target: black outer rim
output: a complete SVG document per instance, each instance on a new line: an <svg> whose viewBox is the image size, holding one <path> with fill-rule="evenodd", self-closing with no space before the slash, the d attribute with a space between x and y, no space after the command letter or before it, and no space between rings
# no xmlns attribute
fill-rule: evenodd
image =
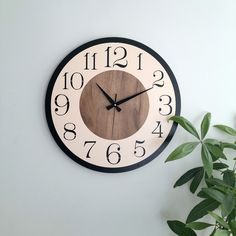
<svg viewBox="0 0 236 236"><path fill-rule="evenodd" d="M45 109L47 122L50 130L56 142L63 152L73 160L79 164L90 169L101 172L112 173L116 173L130 171L145 165L157 157L167 146L173 137L177 127L177 123L173 123L173 124L168 136L159 148L147 158L140 162L129 166L116 168L101 167L88 163L81 159L70 151L64 144L61 140L57 133L53 123L51 112L51 96L54 85L58 75L65 65L71 59L77 54L82 51L90 47L99 44L112 42L111 43L117 42L118 43L124 43L133 45L142 49L150 54L159 61L162 66L164 67L170 78L172 82L174 88L176 100L176 111L175 115L180 115L181 107L181 98L179 88L175 77L172 71L168 65L160 55L153 50L147 46L134 40L126 38L116 37L108 37L94 40L84 44L78 47L67 55L57 67L52 76L49 82L46 94L45 105Z"/></svg>

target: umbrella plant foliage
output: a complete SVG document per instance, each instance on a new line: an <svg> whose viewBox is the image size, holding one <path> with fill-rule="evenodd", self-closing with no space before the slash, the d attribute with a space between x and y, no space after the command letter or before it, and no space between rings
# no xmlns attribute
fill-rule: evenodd
<svg viewBox="0 0 236 236"><path fill-rule="evenodd" d="M182 222L177 220L168 220L167 222L169 227L176 235L183 236L197 236L198 231L211 227L212 229L210 236L236 236L236 176L235 172L236 166L230 167L229 163L232 163L232 157L226 154L225 150L230 148L236 157L236 130L226 125L216 125L212 126L223 132L227 137L231 136L233 140L232 142L226 142L216 139L206 137L210 127L211 119L211 114L207 113L204 117L201 123L200 131L199 133L192 123L182 116L174 116L169 119L178 124L193 136L193 141L184 143L179 146L170 154L166 160L166 162L177 160L185 157L194 151L198 145L200 148L199 156L202 162L202 166L192 168L185 173L178 179L174 185L174 188L178 187L190 182L190 189L191 193L196 194L201 200L190 212L186 219L186 222ZM200 219L208 214L214 223L204 222ZM233 159L236 163L236 158Z"/></svg>

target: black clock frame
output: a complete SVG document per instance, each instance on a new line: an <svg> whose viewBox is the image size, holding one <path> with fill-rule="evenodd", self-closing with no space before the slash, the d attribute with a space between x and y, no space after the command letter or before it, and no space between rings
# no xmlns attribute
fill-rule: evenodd
<svg viewBox="0 0 236 236"><path fill-rule="evenodd" d="M180 115L181 107L181 98L179 88L175 77L172 71L168 65L160 55L153 50L147 46L137 41L125 38L117 37L109 37L105 38L102 38L91 41L80 46L75 49L66 56L57 67L52 76L49 82L48 87L46 92L45 107L46 118L50 131L56 142L63 152L73 160L83 166L93 170L102 172L111 173L116 173L128 171L141 167L153 160L155 158L164 150L171 140L177 128L177 124L173 123L170 131L167 137L159 148L153 153L148 157L138 163L124 167L111 167L113 168L103 167L91 164L81 159L67 148L61 140L54 126L52 118L51 109L51 97L53 88L56 80L60 72L68 62L70 60L76 55L82 51L92 46L104 43L124 43L132 45L138 47L142 49L153 56L165 69L169 76L173 85L175 94L176 102L176 109L175 115Z"/></svg>

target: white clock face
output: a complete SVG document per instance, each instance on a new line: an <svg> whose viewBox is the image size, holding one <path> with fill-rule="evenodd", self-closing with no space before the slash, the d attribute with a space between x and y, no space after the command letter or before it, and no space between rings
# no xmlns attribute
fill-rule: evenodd
<svg viewBox="0 0 236 236"><path fill-rule="evenodd" d="M168 120L171 116L180 114L180 95L177 83L173 74L166 62L153 50L142 44L132 40L121 38L104 38L87 43L76 49L67 56L56 69L49 83L46 98L46 113L48 124L54 138L63 151L71 158L82 165L95 170L106 172L119 172L131 170L146 164L160 154L170 141L177 127L173 122Z"/></svg>

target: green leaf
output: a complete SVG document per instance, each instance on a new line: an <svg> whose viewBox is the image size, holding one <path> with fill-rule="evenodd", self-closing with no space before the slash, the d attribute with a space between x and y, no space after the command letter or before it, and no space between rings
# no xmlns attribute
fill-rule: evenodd
<svg viewBox="0 0 236 236"><path fill-rule="evenodd" d="M223 193L224 194L226 194L228 190L227 188L220 186L213 186L212 188L217 190Z"/></svg>
<svg viewBox="0 0 236 236"><path fill-rule="evenodd" d="M224 132L233 136L236 136L236 130L228 126L224 125L216 125L213 127L215 127L219 129Z"/></svg>
<svg viewBox="0 0 236 236"><path fill-rule="evenodd" d="M201 190L197 195L198 197L203 198L208 198L209 200L209 196L206 194Z"/></svg>
<svg viewBox="0 0 236 236"><path fill-rule="evenodd" d="M208 143L214 145L220 146L221 143L219 143L221 142L215 139L206 139L205 138L204 143Z"/></svg>
<svg viewBox="0 0 236 236"><path fill-rule="evenodd" d="M230 221L229 225L230 223L230 228L234 236L235 234L236 236L236 220L234 220Z"/></svg>
<svg viewBox="0 0 236 236"><path fill-rule="evenodd" d="M217 201L220 203L222 203L224 201L225 195L221 192L217 190L210 188L202 188L202 191L208 195L208 196Z"/></svg>
<svg viewBox="0 0 236 236"><path fill-rule="evenodd" d="M227 216L231 213L235 206L235 197L233 192L229 192L225 197L222 203L222 210L225 216Z"/></svg>
<svg viewBox="0 0 236 236"><path fill-rule="evenodd" d="M211 113L207 113L204 117L201 124L201 139L204 139L209 129L210 125L211 117Z"/></svg>
<svg viewBox="0 0 236 236"><path fill-rule="evenodd" d="M225 155L219 146L210 144L204 144L208 147L207 148L213 156L217 157L215 158L216 160L220 158L225 159L227 159Z"/></svg>
<svg viewBox="0 0 236 236"><path fill-rule="evenodd" d="M184 157L191 153L196 147L199 143L200 142L187 142L189 143L185 143L176 148L168 157L165 162L176 160Z"/></svg>
<svg viewBox="0 0 236 236"><path fill-rule="evenodd" d="M208 223L202 222L193 222L188 224L185 226L194 230L202 230L209 227L214 226L214 225Z"/></svg>
<svg viewBox="0 0 236 236"><path fill-rule="evenodd" d="M203 164L204 166L204 168L209 178L210 177L211 177L213 169L213 163L211 155L205 144L203 144L202 147L201 155Z"/></svg>
<svg viewBox="0 0 236 236"><path fill-rule="evenodd" d="M230 232L226 230L220 230L218 228L213 236L230 236Z"/></svg>
<svg viewBox="0 0 236 236"><path fill-rule="evenodd" d="M202 167L201 170L198 171L198 172L193 179L193 181L191 183L190 187L190 191L193 193L195 193L199 185L203 178L204 174L204 170Z"/></svg>
<svg viewBox="0 0 236 236"><path fill-rule="evenodd" d="M193 135L198 139L200 140L200 139L199 135L197 131L190 121L189 121L183 117L181 116L174 116L169 119L179 124L180 125L187 131Z"/></svg>
<svg viewBox="0 0 236 236"><path fill-rule="evenodd" d="M207 187L211 187L215 185L212 185L209 181L209 179L210 179L214 178L212 176L210 177L207 176L209 175L205 174L205 182L207 186Z"/></svg>
<svg viewBox="0 0 236 236"><path fill-rule="evenodd" d="M208 211L214 211L219 205L220 204L216 201L211 199L205 199L199 203L192 209L187 218L187 219L186 223L190 223L195 221L199 219L208 214Z"/></svg>
<svg viewBox="0 0 236 236"><path fill-rule="evenodd" d="M194 177L199 171L200 169L201 171L202 167L196 167L198 168L194 168L188 171L179 178L174 185L174 189L176 187L181 186L186 183Z"/></svg>
<svg viewBox="0 0 236 236"><path fill-rule="evenodd" d="M234 171L228 170L226 170L223 175L223 181L228 185L232 187L235 187L235 178Z"/></svg>
<svg viewBox="0 0 236 236"><path fill-rule="evenodd" d="M216 232L216 228L215 227L213 231L210 235L210 236L214 236L215 232Z"/></svg>
<svg viewBox="0 0 236 236"><path fill-rule="evenodd" d="M221 144L223 149L226 148L236 150L236 145L232 143L230 143L222 142Z"/></svg>
<svg viewBox="0 0 236 236"><path fill-rule="evenodd" d="M210 216L211 215L219 224L221 224L224 228L229 229L229 224L228 226L227 222L224 221L224 219L213 212L208 212Z"/></svg>
<svg viewBox="0 0 236 236"><path fill-rule="evenodd" d="M236 219L236 209L235 209L230 213L231 214L227 216L227 222L231 222L231 221Z"/></svg>
<svg viewBox="0 0 236 236"><path fill-rule="evenodd" d="M219 179L215 178L209 178L211 179L207 179L206 182L209 184L217 187L218 186L228 188L233 188L227 184L223 181Z"/></svg>
<svg viewBox="0 0 236 236"><path fill-rule="evenodd" d="M190 228L186 228L185 224L179 221L173 220L175 221L167 221L167 223L169 227L173 232L179 236L197 236L195 232L191 229Z"/></svg>
<svg viewBox="0 0 236 236"><path fill-rule="evenodd" d="M213 163L213 169L216 170L224 169L229 167L227 164L223 163Z"/></svg>

